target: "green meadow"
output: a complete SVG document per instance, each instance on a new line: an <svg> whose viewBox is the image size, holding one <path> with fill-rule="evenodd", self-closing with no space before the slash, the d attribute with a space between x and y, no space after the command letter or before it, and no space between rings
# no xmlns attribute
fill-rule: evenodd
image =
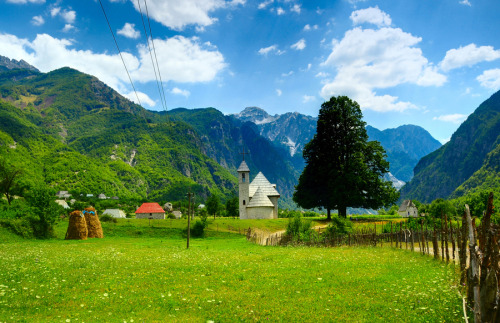
<svg viewBox="0 0 500 323"><path fill-rule="evenodd" d="M462 301L458 284L458 268L419 254L391 248L353 247L328 248L308 247L267 247L248 243L243 235L226 232L223 221L239 222L235 220L217 220L211 223L205 239L192 239L190 248L186 250L186 242L181 231L184 221L166 221L159 223L124 219L114 223L103 223L105 238L80 241L62 241L67 222L60 223L56 229L57 239L41 241L21 239L0 227L0 322L224 322L247 321L320 322L352 321L357 322L387 321L392 322L434 322L463 320Z"/></svg>

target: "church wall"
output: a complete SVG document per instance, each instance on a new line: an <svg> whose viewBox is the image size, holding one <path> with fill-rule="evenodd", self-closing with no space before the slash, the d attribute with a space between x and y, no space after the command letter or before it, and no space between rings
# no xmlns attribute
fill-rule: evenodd
<svg viewBox="0 0 500 323"><path fill-rule="evenodd" d="M245 219L273 219L274 215L274 208L272 207L251 207L246 209L247 218Z"/></svg>
<svg viewBox="0 0 500 323"><path fill-rule="evenodd" d="M249 202L249 192L250 176L249 172L240 172L238 173L239 181L239 215L240 219L247 219L247 206Z"/></svg>
<svg viewBox="0 0 500 323"><path fill-rule="evenodd" d="M165 213L139 213L135 215L136 219L140 219L140 218L144 219L148 219L151 217L154 219L165 219Z"/></svg>
<svg viewBox="0 0 500 323"><path fill-rule="evenodd" d="M273 218L277 219L278 217L278 198L280 197L269 197L269 198L273 204L274 205L273 214Z"/></svg>

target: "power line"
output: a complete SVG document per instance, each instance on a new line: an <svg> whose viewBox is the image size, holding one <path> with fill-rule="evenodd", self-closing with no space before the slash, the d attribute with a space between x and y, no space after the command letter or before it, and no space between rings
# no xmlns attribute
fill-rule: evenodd
<svg viewBox="0 0 500 323"><path fill-rule="evenodd" d="M154 71L156 81L160 97L161 103L164 109L166 110L165 103L165 101L162 95L162 91L161 91L157 73L157 67L159 71L159 67L157 64L155 67L155 64L153 60L152 52L149 40L149 37L147 32L145 23L144 19L140 2L140 0L137 0L138 5L140 14L141 16L143 27L146 38L151 61ZM153 43L152 34L151 36L151 40Z"/></svg>
<svg viewBox="0 0 500 323"><path fill-rule="evenodd" d="M128 77L133 89L139 104L142 108L142 105L139 98L136 90L131 78L128 70L124 61L122 54L120 50L115 36L113 31L111 27L107 16L101 0L99 0L99 2L106 20L109 28L113 37L114 41L120 56L123 64L127 73Z"/></svg>
<svg viewBox="0 0 500 323"><path fill-rule="evenodd" d="M166 113L167 112L166 95L165 95L163 83L161 75L155 48L153 34L152 36L152 31L150 22L148 9L146 0L144 0L148 22L151 38L151 39L153 46L153 50L156 62L158 69L159 79L160 77L161 88L163 93L163 97L165 101L164 107ZM168 119L168 115L166 115L167 117Z"/></svg>

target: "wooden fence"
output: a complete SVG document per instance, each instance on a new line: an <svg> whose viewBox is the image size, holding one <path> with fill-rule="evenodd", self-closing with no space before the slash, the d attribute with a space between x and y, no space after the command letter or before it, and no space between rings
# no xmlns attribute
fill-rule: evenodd
<svg viewBox="0 0 500 323"><path fill-rule="evenodd" d="M282 232L266 236L249 228L247 232L247 240L258 244L276 246L291 243L298 243L303 245L336 247L341 246L358 246L389 247L409 250L431 256L438 260L459 264L461 273L461 284L466 287L467 295L466 294L467 303L474 313L474 322L500 322L500 302L499 298L500 256L500 227L491 224L491 217L493 213L493 193L489 194L487 209L483 216L481 225L476 226L475 218L471 217L469 208L466 204L461 221L451 221L447 216L443 214L439 227L425 225L422 218L417 229L409 229L406 223L391 223L390 232L384 233L378 233L377 224L371 229L365 228L353 234L341 235L311 234L306 241L298 241Z"/></svg>

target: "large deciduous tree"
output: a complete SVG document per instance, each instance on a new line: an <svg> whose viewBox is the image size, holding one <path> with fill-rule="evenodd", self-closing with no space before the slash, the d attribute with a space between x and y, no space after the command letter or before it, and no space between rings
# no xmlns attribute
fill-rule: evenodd
<svg viewBox="0 0 500 323"><path fill-rule="evenodd" d="M0 158L0 193L5 196L9 205L10 205L13 199L15 194L20 194L22 190L21 186L17 182L18 178L21 174L21 170L12 166L8 165L6 161Z"/></svg>
<svg viewBox="0 0 500 323"><path fill-rule="evenodd" d="M390 181L384 180L383 175L388 172L389 164L385 159L386 154L379 142L369 141L359 105L345 96L333 97L328 101L323 103L320 110L317 125L317 133L305 147L303 153L306 165L300 177L293 198L298 205L305 208L323 207L327 210L328 219L331 219L331 209L337 209L340 216L346 217L346 207L359 207L376 209L389 206L399 198L399 194Z"/></svg>

